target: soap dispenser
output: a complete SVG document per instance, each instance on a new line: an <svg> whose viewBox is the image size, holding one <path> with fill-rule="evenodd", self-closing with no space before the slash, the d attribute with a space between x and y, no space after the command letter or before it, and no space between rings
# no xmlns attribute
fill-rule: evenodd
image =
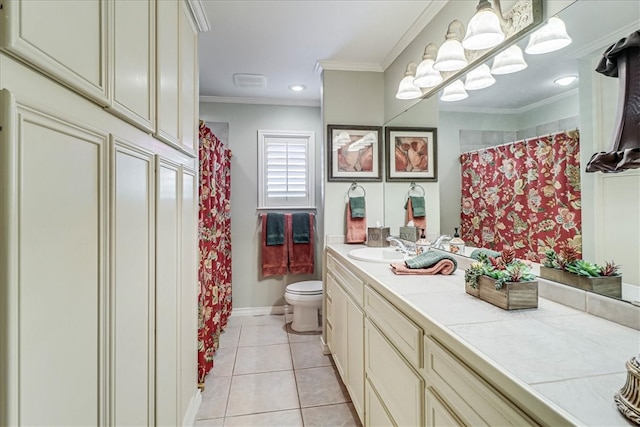
<svg viewBox="0 0 640 427"><path fill-rule="evenodd" d="M464 254L465 250L465 244L464 240L461 239L459 234L458 231L459 227L455 227L454 229L455 231L453 237L449 243L450 243L450 251L453 253L457 253Z"/></svg>
<svg viewBox="0 0 640 427"><path fill-rule="evenodd" d="M416 248L416 254L420 254L426 252L430 247L430 242L426 240L425 230L423 227L421 230L420 239L417 240L415 244Z"/></svg>

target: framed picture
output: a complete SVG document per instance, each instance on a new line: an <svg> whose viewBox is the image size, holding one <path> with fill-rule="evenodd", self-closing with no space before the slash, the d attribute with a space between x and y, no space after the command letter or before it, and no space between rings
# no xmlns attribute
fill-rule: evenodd
<svg viewBox="0 0 640 427"><path fill-rule="evenodd" d="M382 181L382 127L371 126L327 125L328 181Z"/></svg>
<svg viewBox="0 0 640 427"><path fill-rule="evenodd" d="M386 181L437 181L437 128L386 127L385 132Z"/></svg>

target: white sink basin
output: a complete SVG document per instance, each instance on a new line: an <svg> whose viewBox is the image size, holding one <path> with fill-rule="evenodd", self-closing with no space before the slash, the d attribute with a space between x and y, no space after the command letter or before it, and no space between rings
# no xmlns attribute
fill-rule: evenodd
<svg viewBox="0 0 640 427"><path fill-rule="evenodd" d="M368 247L366 248L360 248L351 250L348 254L349 257L357 260L364 261L382 263L398 262L408 258L405 254L393 248L387 247Z"/></svg>

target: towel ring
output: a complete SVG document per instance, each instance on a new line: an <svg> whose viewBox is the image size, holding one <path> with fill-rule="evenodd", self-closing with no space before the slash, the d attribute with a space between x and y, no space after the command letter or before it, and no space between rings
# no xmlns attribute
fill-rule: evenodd
<svg viewBox="0 0 640 427"><path fill-rule="evenodd" d="M425 191L423 187L419 185L414 182L413 181L410 185L410 188L407 194L409 197L411 192L416 190L419 189L421 193L420 196L424 197L423 196L425 195Z"/></svg>
<svg viewBox="0 0 640 427"><path fill-rule="evenodd" d="M360 185L355 182L353 182L350 187L347 193L348 197L352 197L351 192L357 190L358 188L362 190L363 194L363 196L366 196L366 192L364 188Z"/></svg>

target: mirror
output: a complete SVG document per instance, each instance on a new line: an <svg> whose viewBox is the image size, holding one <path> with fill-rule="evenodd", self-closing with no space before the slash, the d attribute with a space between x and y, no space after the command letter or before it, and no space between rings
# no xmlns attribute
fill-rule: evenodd
<svg viewBox="0 0 640 427"><path fill-rule="evenodd" d="M581 163L583 258L600 264L613 259L622 266L623 281L631 285L623 287L623 300L640 301L640 274L638 244L640 240L640 172L628 171L623 174L585 174L584 166L594 152L608 149L613 135L618 95L618 79L604 77L593 71L602 53L607 47L640 28L640 7L637 0L580 0L558 13L573 40L572 44L558 51L541 55L524 55L529 68L515 74L496 76L497 83L484 90L469 92L469 97L462 101L447 103L438 100L437 94L421 101L388 122L384 126L425 126L424 117L438 117L437 131L438 145L438 185L417 182L425 188L426 200L439 200L440 209L428 216L427 235L432 238L440 234L452 234L460 222L461 177L459 157L462 152L549 134L554 132L579 128L581 137ZM404 212L396 207L404 203L410 183L384 182L385 220L393 235L404 221ZM618 182L628 189L626 205L618 200L616 204L607 199L607 189L619 188ZM565 75L577 75L579 79L568 86L562 87L554 84L552 80ZM524 51L528 36L518 42ZM429 226L429 222L440 225L439 230Z"/></svg>

